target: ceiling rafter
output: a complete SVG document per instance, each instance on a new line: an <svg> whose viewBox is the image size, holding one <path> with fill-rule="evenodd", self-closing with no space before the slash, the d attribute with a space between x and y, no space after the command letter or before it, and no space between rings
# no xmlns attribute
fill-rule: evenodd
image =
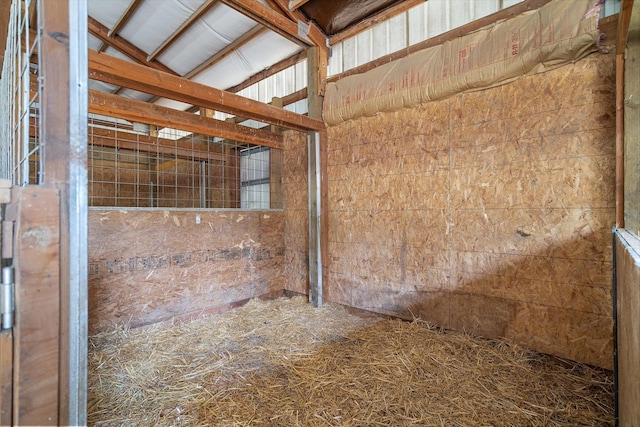
<svg viewBox="0 0 640 427"><path fill-rule="evenodd" d="M324 130L325 126L321 120L317 120L224 91L177 76L155 70L104 54L100 54L93 50L89 50L89 77L95 80L126 87L146 93L163 97L185 103L245 117L282 127L304 131L311 130Z"/></svg>
<svg viewBox="0 0 640 427"><path fill-rule="evenodd" d="M314 43L317 46L324 49L328 49L328 37L315 22L309 20L303 13L298 10L291 10L287 5L287 0L266 0L269 5L273 8L297 24L297 22L302 22L308 26L308 36Z"/></svg>
<svg viewBox="0 0 640 427"><path fill-rule="evenodd" d="M113 37L118 34L118 33L126 24L130 18L139 6L144 0L132 0L125 12L119 19L113 27L109 30L108 35L109 37Z"/></svg>
<svg viewBox="0 0 640 427"><path fill-rule="evenodd" d="M289 3L288 8L291 10L295 10L307 3L307 2L311 0L290 0Z"/></svg>
<svg viewBox="0 0 640 427"><path fill-rule="evenodd" d="M147 57L147 61L152 61L161 54L184 33L199 19L213 7L220 0L207 0L177 29L153 52Z"/></svg>
<svg viewBox="0 0 640 427"><path fill-rule="evenodd" d="M108 29L103 25L93 18L89 16L88 19L88 31L105 43L142 65L161 71L171 74L176 75L178 74L163 64L157 61L148 62L146 58L147 57L146 53L123 38L118 35L111 37L108 36Z"/></svg>
<svg viewBox="0 0 640 427"><path fill-rule="evenodd" d="M276 32L286 38L306 48L316 44L305 34L300 34L298 30L298 25L283 15L256 0L219 0L224 4L260 24Z"/></svg>

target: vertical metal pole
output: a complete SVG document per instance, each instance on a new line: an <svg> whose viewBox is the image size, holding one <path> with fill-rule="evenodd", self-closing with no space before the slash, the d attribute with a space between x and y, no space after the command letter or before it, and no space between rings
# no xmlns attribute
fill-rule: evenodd
<svg viewBox="0 0 640 427"><path fill-rule="evenodd" d="M308 132L308 182L309 204L309 259L310 303L317 307L322 306L322 263L321 232L321 175L320 152L320 137L319 132Z"/></svg>
<svg viewBox="0 0 640 427"><path fill-rule="evenodd" d="M70 318L69 333L70 346L68 425L87 425L88 305L88 178L87 174L88 108L88 57L87 0L75 0L69 2L69 76L70 140L71 152L69 162L69 231L70 289L69 314Z"/></svg>
<svg viewBox="0 0 640 427"><path fill-rule="evenodd" d="M30 150L29 146L30 106L30 84L29 61L29 39L27 34L25 50L26 48L28 52L23 55L24 59L24 69L20 70L23 85L22 90L22 106L21 110L22 124L22 140L23 152L21 169L22 171L22 175L20 185L29 185L29 154Z"/></svg>

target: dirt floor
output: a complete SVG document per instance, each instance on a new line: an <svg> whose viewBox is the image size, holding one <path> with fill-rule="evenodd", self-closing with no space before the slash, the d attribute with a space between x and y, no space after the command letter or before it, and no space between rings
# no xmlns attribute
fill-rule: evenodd
<svg viewBox="0 0 640 427"><path fill-rule="evenodd" d="M244 306L225 313L187 323L157 325L135 329L119 328L90 338L89 373L89 425L279 426L588 426L613 425L613 382L611 373L543 355L519 347L434 328L419 320L412 322L351 315L339 306L326 305L320 309L313 308L301 297L268 301L253 300Z"/></svg>

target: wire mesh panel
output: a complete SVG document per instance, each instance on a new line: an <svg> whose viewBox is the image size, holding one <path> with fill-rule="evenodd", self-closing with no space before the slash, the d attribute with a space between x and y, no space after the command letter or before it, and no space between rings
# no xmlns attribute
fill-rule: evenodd
<svg viewBox="0 0 640 427"><path fill-rule="evenodd" d="M0 174L2 178L11 180L15 184L23 185L41 183L41 146L38 139L39 119L39 104L42 90L38 56L40 40L36 20L38 4L36 0L26 0L12 2L0 88L0 105L2 141L0 148Z"/></svg>
<svg viewBox="0 0 640 427"><path fill-rule="evenodd" d="M258 209L281 208L281 203L270 203L270 192L282 187L271 183L280 180L280 176L271 176L269 149L252 147L232 141L215 139L210 137L166 128L158 131L151 126L130 123L105 117L91 116L89 124L89 201L91 206L117 207L217 208L233 208ZM261 174L259 188L254 185L257 173ZM258 155L260 160L253 159L252 155ZM273 199L282 201L281 196ZM244 158L252 158L249 163ZM280 155L273 159L281 159Z"/></svg>

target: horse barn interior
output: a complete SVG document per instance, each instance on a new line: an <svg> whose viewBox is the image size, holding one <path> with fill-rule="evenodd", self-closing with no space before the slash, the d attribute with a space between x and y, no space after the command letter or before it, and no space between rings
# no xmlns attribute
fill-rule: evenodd
<svg viewBox="0 0 640 427"><path fill-rule="evenodd" d="M232 425L317 426L428 425L640 425L640 93L640 4L633 0L8 0L0 2L1 99L2 329L0 336L0 425Z"/></svg>

